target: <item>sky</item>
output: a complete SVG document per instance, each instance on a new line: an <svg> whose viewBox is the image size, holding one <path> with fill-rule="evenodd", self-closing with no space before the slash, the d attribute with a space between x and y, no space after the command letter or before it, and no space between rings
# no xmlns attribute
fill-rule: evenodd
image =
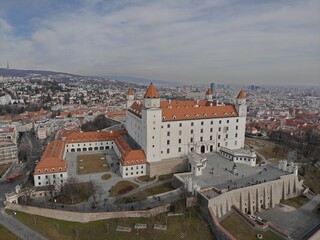
<svg viewBox="0 0 320 240"><path fill-rule="evenodd" d="M11 68L62 71L76 74L91 75L103 75L107 74L132 76L153 79L179 81L187 84L194 83L255 84L259 85L266 84L320 86L320 0L156 0L19 0L0 0L0 67L5 67L8 59Z"/></svg>

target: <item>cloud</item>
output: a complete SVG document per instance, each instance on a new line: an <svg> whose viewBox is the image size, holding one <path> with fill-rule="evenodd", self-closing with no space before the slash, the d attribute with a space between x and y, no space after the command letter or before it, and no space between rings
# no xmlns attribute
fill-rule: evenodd
<svg viewBox="0 0 320 240"><path fill-rule="evenodd" d="M195 1L92 1L86 0L78 7L68 4L64 12L64 6L52 6L56 11L50 11L48 6L44 16L36 16L29 20L34 25L28 37L22 36L15 32L16 26L11 26L0 14L0 54L10 59L11 65L21 68L32 68L56 70L85 74L120 74L159 79L176 80L192 83L196 82L257 83L287 81L293 84L300 84L302 79L307 84L316 84L320 76L320 31L319 26L320 20L319 11L320 3L316 1L269 1L265 3L248 1Z"/></svg>

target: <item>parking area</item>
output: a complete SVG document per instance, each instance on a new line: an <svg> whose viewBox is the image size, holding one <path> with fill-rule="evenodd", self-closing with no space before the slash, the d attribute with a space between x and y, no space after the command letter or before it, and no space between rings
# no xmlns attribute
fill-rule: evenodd
<svg viewBox="0 0 320 240"><path fill-rule="evenodd" d="M263 211L256 214L260 217L271 222L285 231L294 239L300 239L306 232L320 221L320 215L313 213L312 210L319 204L320 200L320 196L318 195L312 199L307 203L300 208L296 208L289 206L281 204L276 206L275 208Z"/></svg>

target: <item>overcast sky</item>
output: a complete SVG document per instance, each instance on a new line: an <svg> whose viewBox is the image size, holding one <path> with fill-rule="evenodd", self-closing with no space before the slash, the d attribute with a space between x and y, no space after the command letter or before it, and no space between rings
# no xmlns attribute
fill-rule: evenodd
<svg viewBox="0 0 320 240"><path fill-rule="evenodd" d="M12 68L25 69L39 69L61 71L79 74L110 74L134 76L152 79L174 80L189 83L215 83L261 84L320 85L320 0L250 0L246 1L238 0L160 0L156 1L146 0L0 0L0 67L5 67L7 58Z"/></svg>

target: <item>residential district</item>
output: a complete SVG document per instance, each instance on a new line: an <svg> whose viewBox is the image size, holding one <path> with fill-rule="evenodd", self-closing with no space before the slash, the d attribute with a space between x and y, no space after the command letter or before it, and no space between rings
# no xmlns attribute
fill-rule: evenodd
<svg viewBox="0 0 320 240"><path fill-rule="evenodd" d="M21 239L38 239L53 238L32 227L28 228L18 221L18 215L22 213L68 221L85 223L98 220L144 217L150 218L163 213L168 217L182 217L191 207L201 214L202 224L209 229L206 238L215 239L320 239L320 215L319 161L320 147L320 88L290 88L253 86L235 86L212 83L208 86L201 86L156 84L150 83L146 85L115 80L58 73L42 74L29 73L24 75L4 74L0 77L1 90L0 95L0 199L3 203L0 223L13 232ZM142 237L147 228L161 232L171 231L167 220L153 225L138 222L133 225L120 223L112 229L108 227L107 233L113 231L123 237L124 233L141 231ZM243 223L243 229L239 225L240 233L245 231L245 227L253 231L253 238L242 238L236 230L234 218ZM194 239L184 230L175 234L176 238ZM76 229L72 234L73 238L82 238Z"/></svg>

